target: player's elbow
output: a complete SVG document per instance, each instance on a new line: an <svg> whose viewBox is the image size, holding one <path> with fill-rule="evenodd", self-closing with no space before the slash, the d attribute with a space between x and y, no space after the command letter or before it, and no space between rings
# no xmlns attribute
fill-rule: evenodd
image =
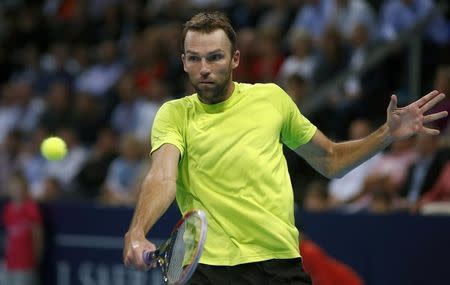
<svg viewBox="0 0 450 285"><path fill-rule="evenodd" d="M336 172L327 160L322 160L322 161L317 163L313 161L310 161L310 165L314 167L313 168L323 176L326 178L330 179L338 177L339 172Z"/></svg>
<svg viewBox="0 0 450 285"><path fill-rule="evenodd" d="M346 175L349 171L350 170L343 167L342 164L338 162L340 161L331 161L333 162L329 162L329 166L328 166L324 175L326 178L330 179L341 178Z"/></svg>
<svg viewBox="0 0 450 285"><path fill-rule="evenodd" d="M322 171L320 171L323 176L329 179L339 178L343 176L344 174L335 170L330 167Z"/></svg>
<svg viewBox="0 0 450 285"><path fill-rule="evenodd" d="M326 156L322 174L327 178L331 179L335 178L339 178L345 175L346 171L341 166L339 154L337 150L336 145L335 143L331 143L327 149L326 152Z"/></svg>
<svg viewBox="0 0 450 285"><path fill-rule="evenodd" d="M331 179L340 178L341 178L348 172L343 170L339 171L335 170L336 171L330 172L329 176L327 176L327 178Z"/></svg>

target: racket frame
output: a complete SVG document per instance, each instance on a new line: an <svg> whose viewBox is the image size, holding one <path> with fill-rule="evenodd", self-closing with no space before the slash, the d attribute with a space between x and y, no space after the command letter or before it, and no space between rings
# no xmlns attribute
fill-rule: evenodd
<svg viewBox="0 0 450 285"><path fill-rule="evenodd" d="M170 283L170 285L181 285L188 281L194 273L196 268L198 264L204 248L204 243L206 239L207 229L207 223L206 214L201 210L196 209L188 212L177 223L171 233L171 236L153 252L147 251L143 251L143 259L146 264L151 265L156 265L161 268L162 273L165 284L168 284L167 271L168 264L167 261L170 257L169 255L170 249L176 236L177 232L182 224L191 216L195 214L199 217L201 222L200 229L200 235L194 255L194 258L190 264L183 268L180 279L174 283Z"/></svg>

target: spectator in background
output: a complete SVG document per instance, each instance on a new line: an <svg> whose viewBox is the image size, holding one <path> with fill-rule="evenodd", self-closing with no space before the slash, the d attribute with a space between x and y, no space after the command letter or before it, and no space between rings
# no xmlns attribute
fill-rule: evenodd
<svg viewBox="0 0 450 285"><path fill-rule="evenodd" d="M150 136L151 131L154 120L157 112L163 103L167 101L172 98L169 87L164 81L160 80L155 80L143 93L143 100L139 102L137 107L136 122L135 128L133 134L139 139L143 141L147 141Z"/></svg>
<svg viewBox="0 0 450 285"><path fill-rule="evenodd" d="M353 32L357 25L363 25L367 28L368 32L368 38L373 39L376 32L376 18L371 6L367 2L366 0L331 0L335 2L335 8L330 18L332 19L329 21L335 24L342 35L344 39L349 40L352 36Z"/></svg>
<svg viewBox="0 0 450 285"><path fill-rule="evenodd" d="M131 72L138 91L142 91L151 86L154 80L166 78L168 70L167 57L165 57L165 48L162 44L164 41L164 36L165 30L158 26L151 26L138 35L139 37L133 47L135 47L129 51L129 56L133 59L130 63L130 72Z"/></svg>
<svg viewBox="0 0 450 285"><path fill-rule="evenodd" d="M99 40L96 34L95 23L89 13L88 1L64 1L62 2L56 3L55 15L52 19L55 24L51 27L53 32L59 35L68 42L73 43L85 43L90 45Z"/></svg>
<svg viewBox="0 0 450 285"><path fill-rule="evenodd" d="M145 3L139 0L132 0L124 2L120 3L118 8L120 12L122 12L123 17L119 19L121 26L121 32L119 41L125 45L127 45L132 37L145 26L144 18L140 13L145 10Z"/></svg>
<svg viewBox="0 0 450 285"><path fill-rule="evenodd" d="M280 0L278 1L268 1L265 3L264 12L262 12L260 17L256 26L259 28L264 27L275 27L279 29L281 34L285 34L288 30L292 19L292 10L290 6L291 1L287 0Z"/></svg>
<svg viewBox="0 0 450 285"><path fill-rule="evenodd" d="M345 137L345 132L346 128L354 118L363 117L368 117L375 118L380 115L384 114L385 110L383 98L379 94L384 94L383 85L384 79L377 68L372 67L360 73L352 75L343 83L342 89L342 93L337 93L331 106L334 118L332 124L336 134L336 139L341 139ZM351 34L350 41L350 50L348 66L351 71L360 71L365 65L368 57L375 48L374 44L369 37L368 26L363 22L358 23L354 23L354 29ZM377 107L381 104L381 108Z"/></svg>
<svg viewBox="0 0 450 285"><path fill-rule="evenodd" d="M281 51L279 43L280 37L279 30L275 28L269 27L271 28L265 27L257 30L256 47L256 57L254 60L253 65L251 69L251 82L272 82L275 80L278 73L284 60L284 56Z"/></svg>
<svg viewBox="0 0 450 285"><path fill-rule="evenodd" d="M391 196L397 196L406 178L408 168L413 164L417 156L416 152L412 146L413 138L409 138L402 141L397 141L392 144L389 149L383 152L371 170L370 173L364 180L363 188L360 194L356 200L362 210L366 208L371 204L373 194L377 192L387 192Z"/></svg>
<svg viewBox="0 0 450 285"><path fill-rule="evenodd" d="M399 186L403 183L406 178L407 171L408 167L412 165L416 159L417 155L413 147L414 138L409 138L403 141L393 143L390 148L386 151L382 153L382 157L378 162L371 173L371 175L376 176L385 176L390 181L389 183L394 189L399 190Z"/></svg>
<svg viewBox="0 0 450 285"><path fill-rule="evenodd" d="M294 29L301 28L307 31L311 34L315 42L318 42L323 35L328 25L332 15L334 13L335 7L334 1L330 0L306 0L304 5L300 7L297 14L291 27Z"/></svg>
<svg viewBox="0 0 450 285"><path fill-rule="evenodd" d="M387 214L392 212L393 208L393 195L387 191L383 189L377 189L371 194L371 198L370 203L367 209L368 213L375 214Z"/></svg>
<svg viewBox="0 0 450 285"><path fill-rule="evenodd" d="M354 29L352 31L350 35L349 42L351 46L351 53L349 61L349 66L352 70L357 71L361 69L366 62L368 56L373 48L372 43L369 37L369 33L368 28L365 24L361 23L355 23ZM360 78L354 76L347 80L344 86L344 90L345 98L349 101L355 98L361 97L362 90L363 86Z"/></svg>
<svg viewBox="0 0 450 285"><path fill-rule="evenodd" d="M103 3L98 15L94 16L95 26L96 27L95 32L96 37L100 39L110 39L116 41L120 39L122 28L121 14L119 9L122 8L119 3L124 1L111 0L106 1L89 1L88 4L95 3ZM92 4L88 11L92 12Z"/></svg>
<svg viewBox="0 0 450 285"><path fill-rule="evenodd" d="M325 29L320 38L319 45L320 48L317 60L317 68L314 70L313 79L314 86L316 87L335 76L341 71L347 67L349 59L349 55L339 32L334 25L328 25Z"/></svg>
<svg viewBox="0 0 450 285"><path fill-rule="evenodd" d="M65 190L63 188L61 184L57 178L53 177L46 177L43 182L42 189L42 194L40 197L40 201L44 202L45 203L52 202L60 200L63 196Z"/></svg>
<svg viewBox="0 0 450 285"><path fill-rule="evenodd" d="M282 86L286 86L286 82L289 77L295 74L301 76L306 80L311 81L313 74L314 74L317 62L317 59L314 53L314 48L311 36L309 35L307 31L300 29L292 30L289 39L289 49L291 53L284 61L277 76L277 80Z"/></svg>
<svg viewBox="0 0 450 285"><path fill-rule="evenodd" d="M29 193L32 198L38 200L42 200L44 195L43 184L47 176L47 172L46 165L48 162L42 155L40 151L40 145L45 138L49 136L48 131L44 128L37 128L27 136L27 140L22 153L20 161L21 166L21 170L26 178L29 184Z"/></svg>
<svg viewBox="0 0 450 285"><path fill-rule="evenodd" d="M264 6L260 5L259 1L251 0L245 0L238 3L240 4L235 6L230 13L230 18L233 23L236 30L239 30L243 28L255 28L260 20L264 12Z"/></svg>
<svg viewBox="0 0 450 285"><path fill-rule="evenodd" d="M341 37L335 26L327 26L327 27L319 41L319 49L317 57L317 64L312 77L312 87L315 89L336 76L344 69L347 67L349 59L348 51L344 45ZM324 102L319 110L317 110L317 121L314 119L322 130L330 134L330 136L336 139L342 131L335 126L340 123L339 119L333 118L336 114L341 103L341 100L343 96L342 86L338 86L327 93L328 100Z"/></svg>
<svg viewBox="0 0 450 285"><path fill-rule="evenodd" d="M113 110L111 115L110 124L119 135L125 135L134 133L136 128L137 122L138 111L141 103L139 99L138 92L136 85L131 74L125 74L119 81L116 88L117 95L119 99L118 103Z"/></svg>
<svg viewBox="0 0 450 285"><path fill-rule="evenodd" d="M70 59L70 48L66 42L58 41L50 44L49 52L41 57L41 61L40 63L42 71L38 79L37 86L40 91L47 90L50 85L54 82L62 82L67 85L71 87L73 82L74 77L77 72L77 68L71 64Z"/></svg>
<svg viewBox="0 0 450 285"><path fill-rule="evenodd" d="M417 154L417 160L409 167L406 180L399 193L401 198L405 201L398 206L403 206L402 204L407 207L414 206L420 199L424 195L430 190L430 186L435 183L445 164L449 160L450 155L447 149L439 150L439 137L428 136L421 134L416 137L415 147Z"/></svg>
<svg viewBox="0 0 450 285"><path fill-rule="evenodd" d="M15 68L13 69L9 78L11 82L23 80L27 81L31 84L36 88L35 92L40 94L43 90L39 80L42 75L42 70L40 66L40 59L39 48L36 43L31 42L23 46L18 46L17 49L12 51L12 55L9 55L16 64Z"/></svg>
<svg viewBox="0 0 450 285"><path fill-rule="evenodd" d="M1 91L0 98L0 144L2 144L5 139L10 131L14 129L18 119L17 116L15 103L16 99L14 97L12 90L12 84L6 84L3 86L0 85L0 93Z"/></svg>
<svg viewBox="0 0 450 285"><path fill-rule="evenodd" d="M385 0L381 8L380 16L381 34L382 39L389 41L395 39L403 32L414 26L414 24L423 19L436 7L433 0ZM433 42L442 44L449 41L447 28L443 17L440 12L434 11L435 14L431 17L426 29L425 30L425 37Z"/></svg>
<svg viewBox="0 0 450 285"><path fill-rule="evenodd" d="M39 118L44 110L45 106L41 98L34 96L32 83L25 79L15 79L11 84L11 89L12 95L14 99L14 103L15 120L16 122L15 127L25 133L32 131L37 126Z"/></svg>
<svg viewBox="0 0 450 285"><path fill-rule="evenodd" d="M450 64L446 65L440 65L437 69L434 79L434 88L442 92L446 92L446 94L450 94ZM434 121L434 125L441 131L444 136L450 137L450 125L448 124L449 118L444 118L435 122ZM450 98L447 97L429 112L442 111L446 111L450 112ZM450 147L450 143L448 146Z"/></svg>
<svg viewBox="0 0 450 285"><path fill-rule="evenodd" d="M301 103L304 101L308 94L309 90L309 82L298 74L293 74L287 78L286 83L286 88L285 86L286 91L296 104L297 106L301 106Z"/></svg>
<svg viewBox="0 0 450 285"><path fill-rule="evenodd" d="M325 182L318 180L314 180L308 184L305 195L303 206L304 210L312 212L324 212L329 210L331 205L330 200L329 194Z"/></svg>
<svg viewBox="0 0 450 285"><path fill-rule="evenodd" d="M111 128L105 128L100 130L95 144L93 145L92 150L89 154L86 161L84 162L75 178L75 186L82 199L97 199L100 193L100 190L106 179L109 167L112 162L117 156L117 142L119 138L118 134Z"/></svg>
<svg viewBox="0 0 450 285"><path fill-rule="evenodd" d="M235 69L234 78L239 82L254 82L251 75L253 63L256 59L256 52L254 47L257 45L256 39L257 39L255 30L247 27L248 28L242 28L237 31L237 35L238 39L237 44L239 49L241 53L241 60L239 66ZM189 80L186 81L190 84Z"/></svg>
<svg viewBox="0 0 450 285"><path fill-rule="evenodd" d="M328 185L328 189L333 207L337 207L345 211L351 211L358 208L358 204L357 200L363 190L365 178L369 176L372 170L377 163L381 156L381 154L377 154L342 177L331 179ZM373 128L370 122L364 119L357 119L351 122L348 133L348 139L353 140L361 139L371 133Z"/></svg>
<svg viewBox="0 0 450 285"><path fill-rule="evenodd" d="M418 203L417 208L421 208L425 206L430 203L439 202L449 202L446 208L450 208L450 162L447 162L439 176L437 180L433 185L431 189L422 197Z"/></svg>
<svg viewBox="0 0 450 285"><path fill-rule="evenodd" d="M78 43L72 47L72 52L71 57L68 64L69 67L75 78L77 76L89 68L90 64L91 64L90 51L89 47L84 43Z"/></svg>
<svg viewBox="0 0 450 285"><path fill-rule="evenodd" d="M171 93L175 94L179 94L179 92L182 92L184 83L184 72L183 67L178 57L172 56L175 54L180 54L181 46L178 40L180 38L181 30L181 26L177 23L170 23L161 27L162 31L162 38L160 44L164 43L164 48L162 54L165 59L166 63L166 72L160 78L156 77L154 81L157 85L163 82L163 84L168 84L170 81L170 87ZM144 88L143 92L145 93L149 88ZM152 87L150 85L150 90Z"/></svg>
<svg viewBox="0 0 450 285"><path fill-rule="evenodd" d="M38 284L38 267L41 260L43 249L43 234L41 213L38 205L29 197L27 182L24 176L20 174L14 174L6 185L10 194L10 200L4 207L2 215L3 224L6 230L6 242L5 250L6 272L7 282L4 284L13 285L34 285Z"/></svg>
<svg viewBox="0 0 450 285"><path fill-rule="evenodd" d="M147 168L142 158L142 143L136 138L130 135L126 135L121 138L120 145L120 153L118 157L113 160L109 167L103 191L103 197L101 197L101 201L109 205L119 206L121 205L132 206L136 202L141 177Z"/></svg>
<svg viewBox="0 0 450 285"><path fill-rule="evenodd" d="M89 93L102 99L111 89L124 72L124 68L123 64L119 59L115 42L110 40L103 40L98 46L98 62L94 65L79 75L75 80L75 91L84 91Z"/></svg>
<svg viewBox="0 0 450 285"><path fill-rule="evenodd" d="M22 142L22 133L17 130L11 130L7 135L4 141L0 146L0 185L7 185L9 179L12 174L20 170L20 161ZM0 196L4 196L9 193L0 193Z"/></svg>
<svg viewBox="0 0 450 285"><path fill-rule="evenodd" d="M69 127L71 123L73 110L71 102L72 100L70 92L70 88L63 82L54 82L50 87L48 92L46 96L46 106L43 112L40 117L39 122L39 126L45 128L51 133L55 133L58 129L63 128Z"/></svg>
<svg viewBox="0 0 450 285"><path fill-rule="evenodd" d="M75 100L74 104L72 117L71 122L71 128L76 132L77 136L80 140L81 144L87 147L92 146L96 141L99 130L106 126L106 116L103 111L104 111L98 100L88 93L81 92L76 94L75 95Z"/></svg>
<svg viewBox="0 0 450 285"><path fill-rule="evenodd" d="M22 78L16 78L8 82L0 92L1 99L0 106L0 143L6 133L13 129L17 129L25 133L30 131L36 127L38 119L43 111L44 109L44 105L41 99L33 96L32 84L28 79Z"/></svg>

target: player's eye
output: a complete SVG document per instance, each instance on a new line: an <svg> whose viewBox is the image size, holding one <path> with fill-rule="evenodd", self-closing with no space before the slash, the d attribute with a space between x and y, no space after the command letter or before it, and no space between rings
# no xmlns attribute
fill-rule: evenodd
<svg viewBox="0 0 450 285"><path fill-rule="evenodd" d="M200 57L194 55L190 55L189 57L188 55L188 61L196 62L200 60Z"/></svg>
<svg viewBox="0 0 450 285"><path fill-rule="evenodd" d="M214 54L207 57L208 62L209 61L218 61L222 59L223 59L224 56L221 54Z"/></svg>

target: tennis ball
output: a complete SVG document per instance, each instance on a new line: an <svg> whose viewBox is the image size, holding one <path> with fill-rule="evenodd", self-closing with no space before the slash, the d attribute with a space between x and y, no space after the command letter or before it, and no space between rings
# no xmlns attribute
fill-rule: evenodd
<svg viewBox="0 0 450 285"><path fill-rule="evenodd" d="M52 161L59 160L63 159L67 153L67 148L66 144L61 138L57 137L49 137L44 140L41 144L40 149L43 156L47 159Z"/></svg>

